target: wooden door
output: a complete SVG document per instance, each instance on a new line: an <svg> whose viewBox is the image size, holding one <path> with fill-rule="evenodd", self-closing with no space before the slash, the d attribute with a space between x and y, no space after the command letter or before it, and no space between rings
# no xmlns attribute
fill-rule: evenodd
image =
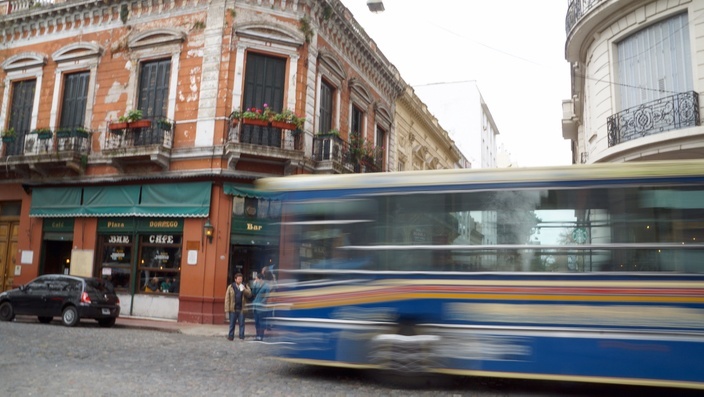
<svg viewBox="0 0 704 397"><path fill-rule="evenodd" d="M16 256L18 247L18 237L19 221L2 221L0 224L0 292L12 289L14 278L14 273L15 265L18 264Z"/></svg>

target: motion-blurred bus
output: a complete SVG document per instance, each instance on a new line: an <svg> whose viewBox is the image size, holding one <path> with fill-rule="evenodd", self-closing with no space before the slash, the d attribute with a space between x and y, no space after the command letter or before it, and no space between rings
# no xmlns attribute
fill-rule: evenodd
<svg viewBox="0 0 704 397"><path fill-rule="evenodd" d="M431 373L697 388L704 388L704 161L579 165L562 167L477 170L453 170L273 178L260 180L258 188L281 195L281 222L279 280L271 322L276 326L270 342L278 344L280 358L300 363L386 370L398 373Z"/></svg>

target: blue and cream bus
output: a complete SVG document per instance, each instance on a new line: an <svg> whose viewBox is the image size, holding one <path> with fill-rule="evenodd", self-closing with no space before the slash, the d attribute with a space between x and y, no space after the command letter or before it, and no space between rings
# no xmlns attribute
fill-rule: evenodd
<svg viewBox="0 0 704 397"><path fill-rule="evenodd" d="M272 318L281 359L308 364L381 369L411 373L433 373L696 388L704 388L704 161L663 162L585 165L548 168L432 171L274 178L261 180L258 187L282 196L281 241L278 290L273 300L277 307Z"/></svg>

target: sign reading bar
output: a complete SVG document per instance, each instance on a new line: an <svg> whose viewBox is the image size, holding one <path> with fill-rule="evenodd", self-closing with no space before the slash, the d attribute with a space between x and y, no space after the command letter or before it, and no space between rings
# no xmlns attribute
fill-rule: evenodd
<svg viewBox="0 0 704 397"><path fill-rule="evenodd" d="M117 244L130 244L130 236L128 235L112 235L108 237L108 243Z"/></svg>

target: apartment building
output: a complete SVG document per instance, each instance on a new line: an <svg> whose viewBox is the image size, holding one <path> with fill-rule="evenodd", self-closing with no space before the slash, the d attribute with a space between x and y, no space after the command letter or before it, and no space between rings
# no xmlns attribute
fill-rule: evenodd
<svg viewBox="0 0 704 397"><path fill-rule="evenodd" d="M110 278L120 294L124 314L199 323L222 323L224 290L236 272L248 279L265 266L276 266L279 252L275 226L280 214L280 201L254 188L253 181L262 177L323 173L380 172L396 170L395 116L397 99L405 93L405 82L339 0L174 0L144 1L80 0L54 1L0 0L0 136L0 291L15 287L45 273L66 273ZM146 287L153 278L170 283L169 289L154 291Z"/></svg>
<svg viewBox="0 0 704 397"><path fill-rule="evenodd" d="M704 47L704 23L699 16L704 10L704 1L571 0L569 4L566 19L566 33L565 58L571 65L572 97L563 102L562 136L572 142L572 163L588 163L701 158L704 154L704 130L701 126L699 92L704 82L704 64L698 55Z"/></svg>

